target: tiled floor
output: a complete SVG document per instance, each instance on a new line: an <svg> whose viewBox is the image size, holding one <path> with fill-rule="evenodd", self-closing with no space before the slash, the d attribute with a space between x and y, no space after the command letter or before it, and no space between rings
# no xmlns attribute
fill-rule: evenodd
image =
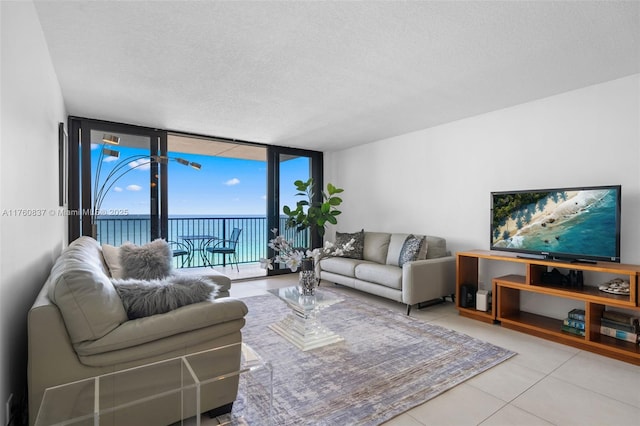
<svg viewBox="0 0 640 426"><path fill-rule="evenodd" d="M411 311L412 316L443 326L515 351L518 355L486 372L405 413L386 423L385 426L456 425L589 425L616 426L640 424L640 367L618 361L507 329L458 316L452 302ZM298 276L292 275L233 282L230 296L239 298L265 294L268 289L293 285ZM343 287L334 287L368 303L380 304L401 313L405 312L404 305ZM334 286L323 282L322 286Z"/></svg>

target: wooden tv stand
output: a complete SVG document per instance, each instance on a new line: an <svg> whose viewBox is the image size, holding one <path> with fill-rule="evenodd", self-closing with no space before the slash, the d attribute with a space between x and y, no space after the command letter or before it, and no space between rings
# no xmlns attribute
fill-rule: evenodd
<svg viewBox="0 0 640 426"><path fill-rule="evenodd" d="M457 253L456 296L456 305L460 315L489 323L499 322L502 326L634 364L640 365L640 345L620 340L600 334L600 319L603 311L608 308L618 308L635 311L640 317L640 306L638 298L638 277L640 273L640 265L634 265L603 262L592 264L570 263L545 260L519 258L513 253L493 251L473 250ZM585 310L585 336L583 337L561 331L562 319L552 318L520 310L520 295L525 292L542 294L576 301L576 308ZM522 274L509 275L492 278L492 299L491 310L487 312L477 310L473 307L461 307L461 287L465 285L477 290L479 266L481 262L495 261L522 264ZM586 271L584 287L579 289L542 284L542 274L553 268L564 270ZM597 286L611 279L612 276L630 280L630 291L629 295L615 295L600 291ZM558 317L566 316L567 312L559 312Z"/></svg>

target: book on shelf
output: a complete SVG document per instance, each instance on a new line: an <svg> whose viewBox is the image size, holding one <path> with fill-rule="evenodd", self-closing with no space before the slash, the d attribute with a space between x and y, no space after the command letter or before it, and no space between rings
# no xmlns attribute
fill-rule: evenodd
<svg viewBox="0 0 640 426"><path fill-rule="evenodd" d="M640 322L640 318L627 313L616 311L607 310L602 312L602 317L608 320L615 321L621 323L625 323L629 325L634 325L638 327Z"/></svg>
<svg viewBox="0 0 640 426"><path fill-rule="evenodd" d="M563 322L563 324L577 329L584 330L585 330L585 322L583 321L570 318L565 318Z"/></svg>
<svg viewBox="0 0 640 426"><path fill-rule="evenodd" d="M630 325L628 322L624 323L607 319L603 317L601 320L601 325L611 328L615 329L629 332L634 333L640 333L640 328L636 325Z"/></svg>
<svg viewBox="0 0 640 426"><path fill-rule="evenodd" d="M563 331L574 335L581 336L585 336L585 330L580 329L564 324L562 324L561 329Z"/></svg>
<svg viewBox="0 0 640 426"><path fill-rule="evenodd" d="M626 341L634 343L638 343L639 339L639 335L637 333L633 333L622 330L619 330L602 325L600 327L600 334L608 336L613 337L617 339Z"/></svg>
<svg viewBox="0 0 640 426"><path fill-rule="evenodd" d="M568 318L581 321L585 321L585 310L583 309L572 309L568 314Z"/></svg>

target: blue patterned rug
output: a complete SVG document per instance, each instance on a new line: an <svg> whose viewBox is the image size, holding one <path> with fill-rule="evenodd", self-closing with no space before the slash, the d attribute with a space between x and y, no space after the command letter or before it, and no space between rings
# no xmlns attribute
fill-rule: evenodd
<svg viewBox="0 0 640 426"><path fill-rule="evenodd" d="M373 305L369 305L340 291L323 289L340 295L345 300L323 310L320 315L324 325L344 337L346 341L305 352L301 351L267 326L287 316L290 311L283 302L273 295L257 296L243 299L249 308L246 325L243 329L243 340L273 365L273 403L274 425L312 425L317 426L378 425L442 393L515 355L515 353L457 332ZM258 420L250 424L261 424Z"/></svg>

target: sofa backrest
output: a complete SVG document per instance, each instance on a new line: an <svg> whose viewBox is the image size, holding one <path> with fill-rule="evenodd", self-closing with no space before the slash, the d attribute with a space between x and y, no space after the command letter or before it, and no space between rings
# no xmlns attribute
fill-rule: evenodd
<svg viewBox="0 0 640 426"><path fill-rule="evenodd" d="M449 255L446 245L446 239L440 237L430 236L426 236L427 248L426 258L429 259L444 257Z"/></svg>
<svg viewBox="0 0 640 426"><path fill-rule="evenodd" d="M109 278L102 254L100 244L95 240L89 237L80 237L69 245L62 253L52 268L48 284L50 300L57 305L61 313L72 343L99 339L127 320L127 316L121 300Z"/></svg>
<svg viewBox="0 0 640 426"><path fill-rule="evenodd" d="M384 264L386 260L391 234L378 232L364 232L364 244L363 259L374 262Z"/></svg>
<svg viewBox="0 0 640 426"><path fill-rule="evenodd" d="M384 263L390 265L399 266L399 259L402 248L406 239L411 234L397 233L393 233L390 237L389 249Z"/></svg>
<svg viewBox="0 0 640 426"><path fill-rule="evenodd" d="M447 256L446 241L444 238L432 236L426 236L427 248L426 253L422 252L417 260L437 258ZM400 233L391 234L385 264L399 266L399 257L405 241L410 234ZM413 234L418 236L420 234Z"/></svg>

